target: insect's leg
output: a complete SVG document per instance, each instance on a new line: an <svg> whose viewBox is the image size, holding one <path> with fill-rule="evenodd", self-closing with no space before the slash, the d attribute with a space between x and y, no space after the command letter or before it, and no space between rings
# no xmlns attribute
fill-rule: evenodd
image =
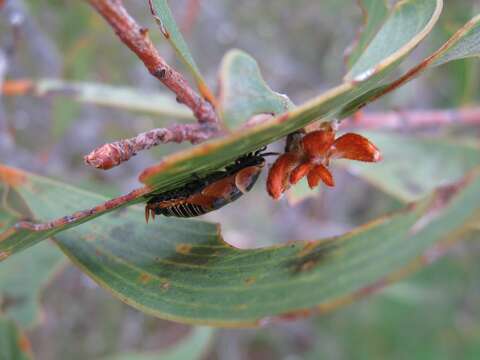
<svg viewBox="0 0 480 360"><path fill-rule="evenodd" d="M145 207L145 218L147 225L149 221L150 212L150 209L148 205L146 206Z"/></svg>

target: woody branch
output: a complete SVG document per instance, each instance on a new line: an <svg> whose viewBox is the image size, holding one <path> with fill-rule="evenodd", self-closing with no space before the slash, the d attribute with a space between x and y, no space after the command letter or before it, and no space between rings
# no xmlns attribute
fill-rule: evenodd
<svg viewBox="0 0 480 360"><path fill-rule="evenodd" d="M144 64L150 73L158 79L170 90L175 94L178 102L190 107L199 124L187 125L174 125L168 128L151 130L136 137L104 145L96 149L84 158L87 164L103 169L108 169L128 160L140 151L162 143L189 141L193 143L198 143L216 135L219 131L219 120L213 105L193 90L181 73L172 68L160 55L149 38L148 29L138 25L125 9L121 0L87 0L104 18L114 30L116 34L127 47L135 53Z"/></svg>
<svg viewBox="0 0 480 360"><path fill-rule="evenodd" d="M376 129L400 129L415 130L425 128L452 125L459 125L463 126L476 125L480 125L480 107L460 107L462 108L442 109L404 110L370 112L360 111L352 117L346 120L341 123L341 128ZM19 79L15 80L6 80L0 88L0 95L7 96L23 96L27 95L40 96L51 96L63 93L60 91L54 94L44 93L39 90L34 80L28 79ZM260 122L270 119L268 116ZM69 92L64 92L67 96Z"/></svg>
<svg viewBox="0 0 480 360"><path fill-rule="evenodd" d="M476 125L480 125L480 107L464 107L466 108L446 109L439 110L435 109L417 110L403 110L383 112L359 112L347 121L342 122L341 128L355 128L367 130L381 129L398 130L415 130L442 126L455 125L471 126Z"/></svg>
<svg viewBox="0 0 480 360"><path fill-rule="evenodd" d="M122 42L132 50L140 59L145 65L149 72L158 79L177 96L177 101L184 104L190 108L200 123L214 123L218 122L218 118L212 105L193 90L183 76L183 75L168 65L155 48L149 37L147 28L140 27L128 13L124 7L121 0L87 0L104 18L108 22Z"/></svg>
<svg viewBox="0 0 480 360"><path fill-rule="evenodd" d="M85 162L95 167L107 170L120 164L128 160L142 150L147 150L162 143L174 142L179 143L188 141L194 144L207 140L218 132L218 127L206 124L176 124L166 128L155 129L142 133L135 137L118 141L102 146L95 150L85 157Z"/></svg>

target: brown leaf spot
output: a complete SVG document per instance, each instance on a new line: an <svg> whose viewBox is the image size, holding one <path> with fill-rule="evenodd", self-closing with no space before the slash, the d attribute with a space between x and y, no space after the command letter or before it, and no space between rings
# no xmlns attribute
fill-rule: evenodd
<svg viewBox="0 0 480 360"><path fill-rule="evenodd" d="M6 312L13 308L20 306L25 303L26 299L22 296L15 296L11 295L7 292L3 291L0 297L0 312Z"/></svg>
<svg viewBox="0 0 480 360"><path fill-rule="evenodd" d="M428 209L425 213L413 226L410 230L410 234L413 235L418 233L426 227L433 221L440 216L445 208L450 204L453 199L463 188L469 184L472 179L468 176L454 184L445 186L436 190L433 198Z"/></svg>
<svg viewBox="0 0 480 360"><path fill-rule="evenodd" d="M152 280L152 276L146 273L142 273L139 277L139 282L143 284L147 284L148 283Z"/></svg>
<svg viewBox="0 0 480 360"><path fill-rule="evenodd" d="M234 309L239 311L244 310L248 308L248 305L246 304L238 304L240 305L235 305Z"/></svg>
<svg viewBox="0 0 480 360"><path fill-rule="evenodd" d="M0 180L5 183L13 187L19 186L23 184L26 180L26 175L22 172L13 168L1 165L0 166Z"/></svg>
<svg viewBox="0 0 480 360"><path fill-rule="evenodd" d="M272 316L266 317L258 321L257 324L262 327L273 324L277 324L281 323L285 321L292 321L302 319L314 315L317 309L301 309L295 311L284 313L277 316Z"/></svg>
<svg viewBox="0 0 480 360"><path fill-rule="evenodd" d="M316 265L321 262L326 260L328 256L337 246L333 239L327 241L323 241L319 243L313 242L306 243L306 245L297 253L297 258L291 261L290 263L294 268L294 273L304 272L313 270Z"/></svg>
<svg viewBox="0 0 480 360"><path fill-rule="evenodd" d="M2 261L8 258L11 254L12 253L7 251L4 251L0 252L0 261Z"/></svg>
<svg viewBox="0 0 480 360"><path fill-rule="evenodd" d="M249 286L254 284L256 282L256 278L254 277L249 277L245 279L245 284Z"/></svg>
<svg viewBox="0 0 480 360"><path fill-rule="evenodd" d="M191 251L192 247L192 245L188 244L180 244L176 246L176 252L184 255L188 255Z"/></svg>
<svg viewBox="0 0 480 360"><path fill-rule="evenodd" d="M22 335L18 338L18 345L21 351L24 353L30 354L31 352L31 345L29 340L24 334L20 334Z"/></svg>
<svg viewBox="0 0 480 360"><path fill-rule="evenodd" d="M279 317L280 320L288 321L292 321L305 318L310 316L314 314L314 310L312 309L300 309L302 310L298 310L281 314Z"/></svg>
<svg viewBox="0 0 480 360"><path fill-rule="evenodd" d="M166 281L162 283L161 286L160 286L163 291L168 291L170 289L171 283L168 281Z"/></svg>
<svg viewBox="0 0 480 360"><path fill-rule="evenodd" d="M298 270L298 271L302 272L307 271L309 271L313 269L316 263L316 261L312 260L310 260L302 264Z"/></svg>
<svg viewBox="0 0 480 360"><path fill-rule="evenodd" d="M302 249L297 255L298 257L302 257L308 254L314 249L318 246L318 244L314 242L310 241L306 243Z"/></svg>

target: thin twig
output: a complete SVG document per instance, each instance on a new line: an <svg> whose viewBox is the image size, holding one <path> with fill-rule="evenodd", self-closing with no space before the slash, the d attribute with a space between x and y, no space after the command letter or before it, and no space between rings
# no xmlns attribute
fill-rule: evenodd
<svg viewBox="0 0 480 360"><path fill-rule="evenodd" d="M464 108L442 109L408 110L403 110L380 112L369 112L359 111L355 116L342 122L341 127L353 127L363 129L407 129L412 130L423 128L450 125L480 125L480 107L462 107ZM0 95L9 96L24 96L29 95L43 97L41 96L70 95L68 91L64 92L60 91L53 93L45 93L37 90L36 83L33 79L19 79L15 80L6 80L0 88ZM246 126L254 126L262 123L272 118L271 116L262 114L254 117L247 122Z"/></svg>
<svg viewBox="0 0 480 360"><path fill-rule="evenodd" d="M181 23L181 27L182 33L186 35L190 35L197 19L200 11L200 0L188 0L185 8L185 12Z"/></svg>
<svg viewBox="0 0 480 360"><path fill-rule="evenodd" d="M85 163L100 169L107 170L120 164L128 160L139 152L161 144L174 142L177 143L188 141L195 144L205 141L219 133L217 127L209 124L178 124L165 128L155 129L142 133L135 137L103 145L84 157Z"/></svg>
<svg viewBox="0 0 480 360"><path fill-rule="evenodd" d="M168 88L175 93L179 102L184 104L192 110L199 123L203 123L218 124L218 117L211 103L204 99L193 90L182 75L166 63L154 46L149 37L147 28L140 27L125 9L121 0L87 0L105 19L115 31L117 35L122 41L126 45L140 58L150 73L157 78Z"/></svg>
<svg viewBox="0 0 480 360"><path fill-rule="evenodd" d="M341 124L342 128L354 128L370 130L377 129L402 130L411 130L452 125L461 125L465 126L472 125L480 125L480 107L473 107L469 108L465 108L438 110L418 110L400 111L378 112L368 112L370 113L359 112L353 117Z"/></svg>

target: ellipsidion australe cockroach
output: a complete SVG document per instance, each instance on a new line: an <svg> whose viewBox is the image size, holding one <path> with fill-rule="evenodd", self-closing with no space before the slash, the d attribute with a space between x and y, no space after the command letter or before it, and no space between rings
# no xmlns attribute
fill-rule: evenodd
<svg viewBox="0 0 480 360"><path fill-rule="evenodd" d="M255 152L246 154L240 157L233 163L227 166L221 171L216 171L202 178L196 179L181 187L162 193L148 195L148 201L145 208L145 216L147 223L150 217L154 218L157 215L180 217L186 218L199 216L218 209L236 200L251 189L256 182L265 164L265 156L274 155L278 155L275 153L262 153L265 149L265 147Z"/></svg>

